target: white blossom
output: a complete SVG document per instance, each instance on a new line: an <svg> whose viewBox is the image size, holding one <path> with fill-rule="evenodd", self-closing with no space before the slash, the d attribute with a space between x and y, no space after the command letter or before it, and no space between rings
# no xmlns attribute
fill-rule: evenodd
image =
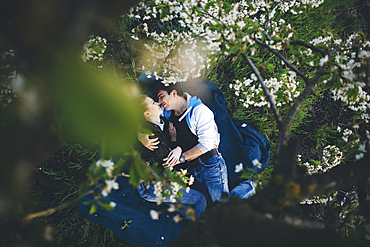
<svg viewBox="0 0 370 247"><path fill-rule="evenodd" d="M169 208L167 209L169 213L170 212L175 212L177 210L174 204L170 204Z"/></svg>
<svg viewBox="0 0 370 247"><path fill-rule="evenodd" d="M251 75L251 79L255 81L259 80L258 79L257 76L253 73Z"/></svg>
<svg viewBox="0 0 370 247"><path fill-rule="evenodd" d="M324 56L326 57L320 59L320 66L323 66L329 59L328 55Z"/></svg>
<svg viewBox="0 0 370 247"><path fill-rule="evenodd" d="M239 21L237 24L241 30L244 26L246 26L245 22L243 21Z"/></svg>
<svg viewBox="0 0 370 247"><path fill-rule="evenodd" d="M243 165L244 164L240 163L236 165L235 168L235 173L238 173L244 170Z"/></svg>
<svg viewBox="0 0 370 247"><path fill-rule="evenodd" d="M117 190L119 188L119 184L114 180L116 179L111 179L113 180L106 180L105 182L106 186L103 189L101 193L102 195L106 197L111 191L113 189Z"/></svg>
<svg viewBox="0 0 370 247"><path fill-rule="evenodd" d="M194 178L192 174L189 179L189 181L188 185L191 186L194 182Z"/></svg>
<svg viewBox="0 0 370 247"><path fill-rule="evenodd" d="M254 166L255 166L259 169L263 168L262 167L262 164L257 160L259 159L254 159L252 162Z"/></svg>
<svg viewBox="0 0 370 247"><path fill-rule="evenodd" d="M358 153L360 154L356 154L355 157L356 160L362 159L364 157L364 153Z"/></svg>
<svg viewBox="0 0 370 247"><path fill-rule="evenodd" d="M366 144L365 143L360 145L358 150L361 152L366 152L366 148L365 150L366 146Z"/></svg>
<svg viewBox="0 0 370 247"><path fill-rule="evenodd" d="M177 215L173 217L173 219L177 224L181 219L181 218L177 213Z"/></svg>
<svg viewBox="0 0 370 247"><path fill-rule="evenodd" d="M99 160L97 161L96 162L96 166L99 167L99 166L104 167L106 172L108 176L112 176L112 172L114 168L114 163L110 160Z"/></svg>
<svg viewBox="0 0 370 247"><path fill-rule="evenodd" d="M159 218L159 213L158 212L154 210L150 210L150 217L154 220L158 220Z"/></svg>

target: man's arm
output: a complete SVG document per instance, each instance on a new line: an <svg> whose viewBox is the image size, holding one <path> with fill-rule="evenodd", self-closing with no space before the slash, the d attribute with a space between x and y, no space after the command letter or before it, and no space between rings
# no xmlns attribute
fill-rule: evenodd
<svg viewBox="0 0 370 247"><path fill-rule="evenodd" d="M195 123L196 134L198 138L198 144L189 150L183 153L183 155L186 161L190 161L198 157L212 149L216 147L214 138L216 129L215 128L215 124L213 112L206 106L202 104L194 109L193 113L195 118L194 125ZM174 160L171 159L172 162L168 162L168 166L174 166L180 163L178 162L174 163Z"/></svg>
<svg viewBox="0 0 370 247"><path fill-rule="evenodd" d="M215 140L215 136L218 132L213 113L206 105L202 104L195 108L193 112L193 118L195 119L194 126L196 134L198 138L198 142L197 147L203 154L209 151L214 148L214 144L218 144L218 140ZM193 157L193 159L195 158L197 157Z"/></svg>
<svg viewBox="0 0 370 247"><path fill-rule="evenodd" d="M194 146L194 147L187 151L183 153L183 155L186 161L190 161L202 155L203 154L199 148L197 147L199 146Z"/></svg>
<svg viewBox="0 0 370 247"><path fill-rule="evenodd" d="M199 148L197 147L199 146L194 146L194 147L187 151L183 153L182 153L186 161L190 161L202 155L203 154ZM180 152L180 153L176 153L176 156L175 153L173 151L175 151L178 147L172 151L168 157L163 160L167 162L166 168L167 167L172 167L180 163L179 160L180 155L181 155L181 151ZM180 147L180 150L182 149ZM174 154L172 154L173 152Z"/></svg>

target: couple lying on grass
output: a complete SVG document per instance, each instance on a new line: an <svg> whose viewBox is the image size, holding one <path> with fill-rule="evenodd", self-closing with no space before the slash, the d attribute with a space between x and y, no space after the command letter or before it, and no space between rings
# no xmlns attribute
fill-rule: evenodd
<svg viewBox="0 0 370 247"><path fill-rule="evenodd" d="M140 135L139 139L143 146L140 149L143 160L151 165L157 162L162 169L165 167L177 169L188 169L189 175L193 176L195 180L189 191L183 191L183 196L179 199L182 204L193 206L196 216L202 213L208 203L220 200L222 194L233 195L243 198L247 198L254 194L254 189L245 191L239 189L233 190L229 193L227 169L226 164L221 154L218 150L220 139L213 112L195 96L191 96L183 91L179 83L169 85L169 86L159 83L154 90L159 102L155 102L152 98L143 95L141 102L145 109L144 116L148 122L146 127L151 130L155 138L150 139L148 135ZM148 185L141 183L138 188L139 193L143 199L152 202L156 201L155 189L153 184ZM169 198L164 198L164 202L167 204L174 202ZM184 211L179 210L180 213L187 217Z"/></svg>

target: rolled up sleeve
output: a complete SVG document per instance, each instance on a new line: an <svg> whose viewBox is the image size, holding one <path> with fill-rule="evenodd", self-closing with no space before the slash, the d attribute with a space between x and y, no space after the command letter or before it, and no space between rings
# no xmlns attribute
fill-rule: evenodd
<svg viewBox="0 0 370 247"><path fill-rule="evenodd" d="M202 104L202 105L199 106L195 108L193 114L195 114L195 131L198 138L198 143L197 145L201 152L204 153L208 152L209 150L213 149L215 142L215 131L218 129L214 126L216 125L213 112L206 106Z"/></svg>

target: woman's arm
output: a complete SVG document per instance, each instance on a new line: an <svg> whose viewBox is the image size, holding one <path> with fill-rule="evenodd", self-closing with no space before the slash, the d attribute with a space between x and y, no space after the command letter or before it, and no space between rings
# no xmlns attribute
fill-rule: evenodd
<svg viewBox="0 0 370 247"><path fill-rule="evenodd" d="M150 136L153 136L154 136L153 132L151 135L150 134L142 133L138 133L137 136L138 140L140 141L142 145L152 151L153 151L158 148L158 145L160 142L158 137L151 139Z"/></svg>

